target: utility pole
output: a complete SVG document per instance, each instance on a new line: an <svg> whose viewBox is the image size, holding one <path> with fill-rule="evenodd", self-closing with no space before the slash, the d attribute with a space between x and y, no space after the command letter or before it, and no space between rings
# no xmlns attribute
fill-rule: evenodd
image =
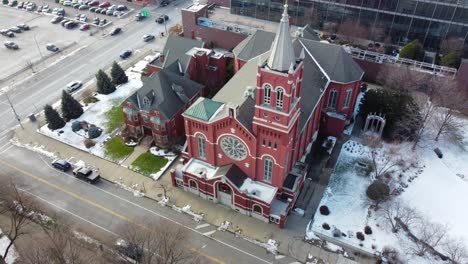
<svg viewBox="0 0 468 264"><path fill-rule="evenodd" d="M15 116L15 117L19 123L19 125L20 125L22 129L24 129L23 124L22 126L21 120L19 116L15 110L15 109L7 93L5 93L5 95L10 106Z"/></svg>
<svg viewBox="0 0 468 264"><path fill-rule="evenodd" d="M34 40L39 53L41 57L42 60L43 58L43 56L38 44L37 39L36 41L36 36L37 34L34 35Z"/></svg>

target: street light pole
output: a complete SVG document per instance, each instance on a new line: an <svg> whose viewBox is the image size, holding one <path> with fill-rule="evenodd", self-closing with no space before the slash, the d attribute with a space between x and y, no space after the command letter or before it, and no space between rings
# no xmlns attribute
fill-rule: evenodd
<svg viewBox="0 0 468 264"><path fill-rule="evenodd" d="M21 120L19 116L15 110L15 109L7 93L5 93L5 95L10 106L15 116L15 117L19 123L19 125L20 125L22 129L24 129L23 124L22 126Z"/></svg>
<svg viewBox="0 0 468 264"><path fill-rule="evenodd" d="M39 53L41 57L42 60L43 58L43 56L38 44L37 39L36 41L36 36L37 34L34 35L34 40Z"/></svg>

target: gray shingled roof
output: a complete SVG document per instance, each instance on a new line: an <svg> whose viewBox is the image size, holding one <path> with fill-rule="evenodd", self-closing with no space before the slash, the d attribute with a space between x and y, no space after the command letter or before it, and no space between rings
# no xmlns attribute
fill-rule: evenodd
<svg viewBox="0 0 468 264"><path fill-rule="evenodd" d="M253 35L251 35L245 39L236 46L233 51L237 58L244 61L247 61L269 50L273 41L275 38L275 33L261 30L257 30Z"/></svg>
<svg viewBox="0 0 468 264"><path fill-rule="evenodd" d="M207 98L199 98L196 102L189 107L184 113L185 115L199 119L205 121L209 121L210 119L223 104L224 103L217 102Z"/></svg>
<svg viewBox="0 0 468 264"><path fill-rule="evenodd" d="M136 92L129 97L128 100L141 110L149 112L156 109L164 115L166 119L170 119L178 112L185 107L186 103L197 95L202 90L204 86L191 80L187 77L171 70L167 69L164 69L159 72L151 75L151 76L142 78L143 86ZM149 100L150 104L148 105L144 103L146 101L145 97Z"/></svg>
<svg viewBox="0 0 468 264"><path fill-rule="evenodd" d="M248 97L240 107L239 107L237 119L239 120L241 124L253 134L253 128L252 130L253 124L253 114L255 111L255 101L252 97Z"/></svg>
<svg viewBox="0 0 468 264"><path fill-rule="evenodd" d="M172 65L175 61L179 60L183 71L185 73L187 67L190 59L190 55L186 55L187 52L194 47L202 48L204 44L204 41L194 39L181 37L174 35L169 35L165 46L162 54L165 56L165 60L164 64L165 66Z"/></svg>
<svg viewBox="0 0 468 264"><path fill-rule="evenodd" d="M232 165L224 176L230 181L238 188L240 188L248 177L237 165L233 164Z"/></svg>
<svg viewBox="0 0 468 264"><path fill-rule="evenodd" d="M301 38L317 41L320 41L320 39L314 31L314 29L309 26L311 25L306 25L303 29Z"/></svg>
<svg viewBox="0 0 468 264"><path fill-rule="evenodd" d="M316 41L304 39L299 39L299 40L310 54L312 54L313 58L317 61L320 66L330 78L333 81L341 83L350 83L361 79L364 72L360 67L344 49L339 45L318 42Z"/></svg>

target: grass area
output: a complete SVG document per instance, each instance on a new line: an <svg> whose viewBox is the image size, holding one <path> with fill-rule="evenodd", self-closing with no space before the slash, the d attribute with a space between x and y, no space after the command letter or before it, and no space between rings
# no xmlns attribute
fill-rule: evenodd
<svg viewBox="0 0 468 264"><path fill-rule="evenodd" d="M107 132L111 132L124 123L124 119L123 108L121 104L115 106L113 106L111 110L105 113L107 120L105 127L106 125L106 130Z"/></svg>
<svg viewBox="0 0 468 264"><path fill-rule="evenodd" d="M105 155L111 159L115 161L118 161L126 157L132 153L134 149L131 147L125 145L123 140L119 137L114 137L108 141L105 146Z"/></svg>
<svg viewBox="0 0 468 264"><path fill-rule="evenodd" d="M150 176L150 174L158 172L168 161L166 158L162 157L156 156L148 152L146 152L139 156L131 165L131 169L142 174L146 176Z"/></svg>

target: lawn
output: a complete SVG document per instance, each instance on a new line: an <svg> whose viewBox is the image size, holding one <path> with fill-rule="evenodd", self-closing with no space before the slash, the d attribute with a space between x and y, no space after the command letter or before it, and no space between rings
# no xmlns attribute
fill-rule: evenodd
<svg viewBox="0 0 468 264"><path fill-rule="evenodd" d="M121 137L114 137L108 141L105 146L105 155L111 159L115 161L118 161L123 159L128 156L132 153L134 149L131 147L125 145Z"/></svg>
<svg viewBox="0 0 468 264"><path fill-rule="evenodd" d="M155 173L159 172L162 167L167 164L168 160L164 157L156 156L148 152L141 154L133 163L132 163L130 168L135 171L140 173L146 176L150 176Z"/></svg>
<svg viewBox="0 0 468 264"><path fill-rule="evenodd" d="M107 121L105 125L106 127L106 131L110 133L124 123L124 119L123 108L121 104L119 104L114 106L107 112L105 114Z"/></svg>

